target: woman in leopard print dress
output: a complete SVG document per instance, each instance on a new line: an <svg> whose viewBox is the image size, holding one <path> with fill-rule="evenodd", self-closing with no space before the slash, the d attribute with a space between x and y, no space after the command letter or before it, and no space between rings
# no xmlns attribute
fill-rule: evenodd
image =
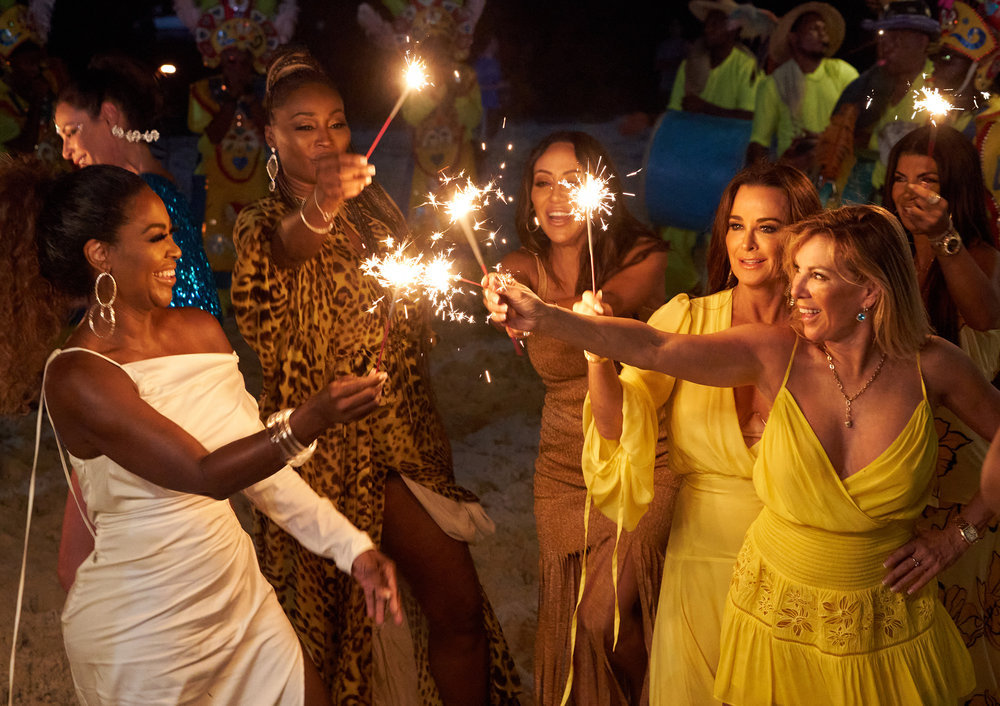
<svg viewBox="0 0 1000 706"><path fill-rule="evenodd" d="M310 55L292 51L277 58L268 73L266 138L280 162L275 194L242 210L234 231L237 255L231 296L241 332L261 360L264 381L260 404L263 415L301 401L334 376L380 367L388 374L383 405L362 422L341 425L320 438L316 455L299 470L310 485L331 500L394 559L412 594L407 610L409 636L400 636L351 614L365 597L339 576L333 563L316 559L264 516L255 517L255 532L261 566L338 703L518 704L516 671L494 613L483 594L466 542L492 526L473 494L455 484L450 447L432 397L426 354L431 335L426 307L419 301L397 300L359 269L363 260L386 251L389 236L401 243L410 237L398 208L371 177L374 171L362 157L348 152L350 137L341 96Z"/></svg>

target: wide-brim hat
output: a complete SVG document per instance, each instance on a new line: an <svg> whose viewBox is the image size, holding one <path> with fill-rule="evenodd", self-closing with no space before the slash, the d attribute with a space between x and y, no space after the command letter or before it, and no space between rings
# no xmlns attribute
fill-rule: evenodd
<svg viewBox="0 0 1000 706"><path fill-rule="evenodd" d="M737 3L733 0L691 0L688 5L690 11L699 21L704 22L710 12L714 10L717 10L728 16L737 9Z"/></svg>
<svg viewBox="0 0 1000 706"><path fill-rule="evenodd" d="M866 19L862 21L862 28L868 30L910 30L924 33L932 37L937 37L940 33L940 25L934 18L927 4L921 0L894 0L888 4L883 12L877 20Z"/></svg>
<svg viewBox="0 0 1000 706"><path fill-rule="evenodd" d="M791 31L798 19L807 14L812 13L820 15L826 26L829 42L826 53L827 57L834 55L840 47L844 39L845 33L845 22L841 13L832 6L824 2L807 2L792 9L780 19L771 36L769 47L770 55L776 65L784 63L791 55L788 39Z"/></svg>

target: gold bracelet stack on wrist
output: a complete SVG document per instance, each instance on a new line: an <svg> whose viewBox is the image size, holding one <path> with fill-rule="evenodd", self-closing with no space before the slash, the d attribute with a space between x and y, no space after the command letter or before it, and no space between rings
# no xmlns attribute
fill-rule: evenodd
<svg viewBox="0 0 1000 706"><path fill-rule="evenodd" d="M293 408L286 408L270 415L267 420L266 425L271 443L276 446L288 465L294 467L300 467L312 456L317 447L316 439L308 446L304 445L295 438L290 427L290 418Z"/></svg>
<svg viewBox="0 0 1000 706"><path fill-rule="evenodd" d="M586 359L589 363L594 364L601 364L607 362L609 359L605 357L594 354L586 350L583 351L583 352Z"/></svg>

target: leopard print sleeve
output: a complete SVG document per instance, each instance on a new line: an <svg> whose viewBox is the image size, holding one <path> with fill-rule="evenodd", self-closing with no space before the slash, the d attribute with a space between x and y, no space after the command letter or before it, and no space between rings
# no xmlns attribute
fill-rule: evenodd
<svg viewBox="0 0 1000 706"><path fill-rule="evenodd" d="M232 303L240 332L259 358L264 370L274 370L277 363L277 334L285 324L288 313L291 271L276 267L271 260L271 236L286 208L277 198L266 198L241 209L232 233L237 254L231 288Z"/></svg>

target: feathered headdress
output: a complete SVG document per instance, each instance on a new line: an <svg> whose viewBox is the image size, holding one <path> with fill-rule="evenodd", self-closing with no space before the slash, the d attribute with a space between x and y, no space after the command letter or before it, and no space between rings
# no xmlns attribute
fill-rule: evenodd
<svg viewBox="0 0 1000 706"><path fill-rule="evenodd" d="M362 3L358 9L358 20L368 37L384 48L403 48L412 43L438 41L450 47L452 56L456 61L464 61L468 56L473 40L474 30L485 5L485 0L409 0L382 0L383 6L387 8L393 16L393 20L387 20L368 3Z"/></svg>
<svg viewBox="0 0 1000 706"><path fill-rule="evenodd" d="M0 4L0 55L6 59L14 50L25 42L30 41L40 46L45 46L49 32L51 16L55 0L34 0L28 3L14 2L3 0Z"/></svg>

